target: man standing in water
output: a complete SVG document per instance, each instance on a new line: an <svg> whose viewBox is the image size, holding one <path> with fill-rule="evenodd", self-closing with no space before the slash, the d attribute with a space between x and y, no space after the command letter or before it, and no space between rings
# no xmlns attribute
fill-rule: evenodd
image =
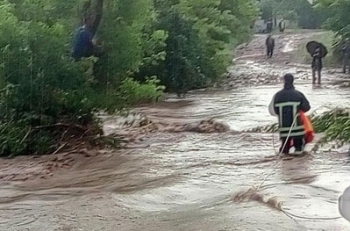
<svg viewBox="0 0 350 231"><path fill-rule="evenodd" d="M266 47L267 51L267 57L270 58L273 56L274 46L275 46L275 42L274 37L273 39L271 33L267 38L265 42Z"/></svg>
<svg viewBox="0 0 350 231"><path fill-rule="evenodd" d="M322 63L321 48L319 47L317 47L314 52L312 56L313 57L312 64L312 72L313 82L311 83L315 84L316 82L316 72L317 74L317 82L320 86L321 82L321 71L323 67Z"/></svg>
<svg viewBox="0 0 350 231"><path fill-rule="evenodd" d="M289 150L291 147L291 141L292 139L294 144L295 150L294 155L299 155L303 154L305 142L305 133L303 123L300 116L300 111L306 112L310 110L310 106L309 102L305 96L300 91L296 90L293 84L294 78L292 74L286 74L284 77L284 88L275 94L269 106L269 110L270 114L274 116L278 116L280 138L282 142L282 145L280 149L280 153L289 154Z"/></svg>

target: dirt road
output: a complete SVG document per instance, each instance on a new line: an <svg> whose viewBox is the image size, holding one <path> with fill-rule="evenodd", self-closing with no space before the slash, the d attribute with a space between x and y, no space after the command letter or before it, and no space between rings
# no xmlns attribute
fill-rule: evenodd
<svg viewBox="0 0 350 231"><path fill-rule="evenodd" d="M279 78L285 72L295 73L297 88L303 91L310 100L313 111L321 112L327 108L346 105L350 98L347 89L341 88L333 81L345 77L332 71L325 70L324 88L311 88L308 65L292 62L292 52L314 32L300 34L287 34L278 38L276 56L268 61L265 57L263 42L266 37L256 36L251 43L238 51L239 57L235 60L236 66L231 68L231 74L225 84L227 90L205 90L192 93L184 100L170 99L159 105L136 108L154 122L128 149L117 151L102 151L98 153L88 150L82 150L78 153L34 158L23 157L12 160L1 160L0 187L0 230L66 231L91 230L196 231L267 230L348 230L350 225L338 216L337 198L349 183L349 158L346 147L335 150L330 144L311 156L300 159L282 160L274 156L279 144L277 134L243 132L248 129L275 122L275 118L268 116L267 106L272 96L281 86ZM282 207L286 214L255 201L233 202L236 194L263 183L259 194L266 200L275 197L277 202L283 202ZM195 128L204 125L196 122L214 117L231 127L229 131L218 129L218 134ZM108 133L135 132L138 128L121 129L120 123L114 117L106 118L105 129ZM217 126L209 123L204 126Z"/></svg>

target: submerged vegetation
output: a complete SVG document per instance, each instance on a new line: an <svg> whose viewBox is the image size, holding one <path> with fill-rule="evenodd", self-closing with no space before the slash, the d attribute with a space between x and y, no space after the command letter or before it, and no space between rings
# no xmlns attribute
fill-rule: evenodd
<svg viewBox="0 0 350 231"><path fill-rule="evenodd" d="M315 132L320 133L324 133L324 139L322 139L323 142L335 140L339 141L343 144L350 141L350 109L348 108L344 109L338 108L326 112L321 115L312 117Z"/></svg>
<svg viewBox="0 0 350 231"><path fill-rule="evenodd" d="M322 143L330 141L337 141L343 144L350 141L350 108L336 108L325 112L320 115L312 115L311 118L313 125L315 133L323 133L323 138L318 142ZM249 132L278 132L278 123L270 125L255 128L248 131Z"/></svg>

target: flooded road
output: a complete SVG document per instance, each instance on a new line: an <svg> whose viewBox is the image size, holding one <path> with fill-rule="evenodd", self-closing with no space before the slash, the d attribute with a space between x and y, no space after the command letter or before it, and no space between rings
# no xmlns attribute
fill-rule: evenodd
<svg viewBox="0 0 350 231"><path fill-rule="evenodd" d="M276 122L276 118L272 117L268 114L267 107L274 93L282 87L278 75L285 71L273 63L265 63L262 58L258 64L256 60L239 60L232 73L249 71L249 81L255 81L256 75L262 67L272 81L267 84L251 84L226 90L208 90L193 92L183 101L171 98L158 105L136 108L153 121L184 124L212 118L228 124L232 131L220 133L172 132L154 132L145 135L138 148L116 151L106 151L96 156L78 158L72 161L71 167L55 171L51 177L43 179L12 181L2 181L0 188L0 230L65 230L142 230L147 231L182 230L186 231L275 230L349 230L349 224L338 216L337 198L349 184L350 160L346 147L340 150L328 150L328 146L311 156L297 159L284 160L276 157L279 143L277 134L244 132L249 129ZM319 113L330 108L347 105L350 99L349 89L341 88L332 82L336 76L326 75L323 88L311 88L308 69L290 64L286 69L296 74L296 87L304 93L311 103L313 113ZM288 216L284 213L253 201L234 203L233 198L237 193L262 184L260 195L267 199L275 197L277 201L283 202L282 209L293 216ZM41 166L36 159L18 158L16 166L34 166L40 170ZM285 39L288 49L281 45L281 52L289 52L295 42L292 35L288 35ZM110 119L105 124L105 130L109 132L117 132L116 120ZM3 160L2 174L17 170L9 168L10 160ZM258 44L261 38L256 37L252 44Z"/></svg>

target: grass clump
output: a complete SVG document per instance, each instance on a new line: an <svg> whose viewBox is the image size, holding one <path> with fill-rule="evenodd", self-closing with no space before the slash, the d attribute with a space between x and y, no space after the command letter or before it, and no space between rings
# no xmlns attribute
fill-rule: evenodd
<svg viewBox="0 0 350 231"><path fill-rule="evenodd" d="M320 142L321 143L333 141L338 141L342 146L343 144L350 141L350 108L336 108L325 112L319 115L311 115L311 118L315 133L323 133L324 135ZM276 123L270 125L258 127L245 131L248 132L265 132L263 133L272 132L278 132L278 124Z"/></svg>

